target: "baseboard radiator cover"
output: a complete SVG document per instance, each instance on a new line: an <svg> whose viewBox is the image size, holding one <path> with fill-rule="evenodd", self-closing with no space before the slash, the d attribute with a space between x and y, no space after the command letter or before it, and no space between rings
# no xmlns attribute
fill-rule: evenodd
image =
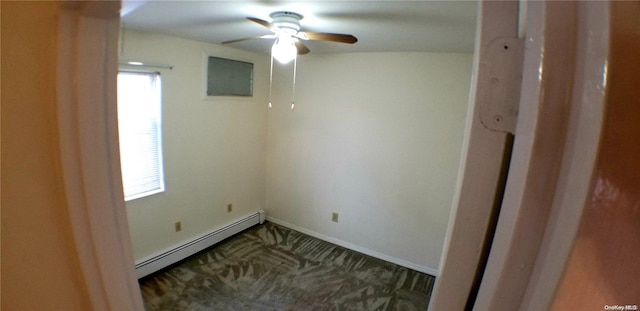
<svg viewBox="0 0 640 311"><path fill-rule="evenodd" d="M187 241L176 246L143 259L136 262L135 267L137 277L141 278L186 258L215 244L227 238L243 231L255 225L263 223L265 218L265 212L262 210L222 227L189 241Z"/></svg>

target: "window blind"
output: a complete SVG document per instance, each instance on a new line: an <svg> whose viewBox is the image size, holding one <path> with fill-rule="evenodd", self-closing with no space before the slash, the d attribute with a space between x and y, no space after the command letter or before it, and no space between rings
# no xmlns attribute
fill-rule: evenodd
<svg viewBox="0 0 640 311"><path fill-rule="evenodd" d="M159 73L153 72L135 72L121 71L118 75L118 119L121 165L125 200L130 200L164 191L164 184L161 137L161 81Z"/></svg>

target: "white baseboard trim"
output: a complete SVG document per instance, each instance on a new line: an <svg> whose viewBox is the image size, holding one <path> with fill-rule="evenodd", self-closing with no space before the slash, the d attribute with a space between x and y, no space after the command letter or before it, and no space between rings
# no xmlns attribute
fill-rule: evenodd
<svg viewBox="0 0 640 311"><path fill-rule="evenodd" d="M392 263L437 277L439 273L439 270L410 262L374 251L369 249L358 246L332 237L313 231L304 228L269 216L265 219L274 223L308 235L340 246L358 252Z"/></svg>
<svg viewBox="0 0 640 311"><path fill-rule="evenodd" d="M209 247L233 235L241 232L257 224L264 222L264 212L260 211L241 219L196 238L179 244L160 252L137 261L135 267L137 277L141 278L177 262Z"/></svg>

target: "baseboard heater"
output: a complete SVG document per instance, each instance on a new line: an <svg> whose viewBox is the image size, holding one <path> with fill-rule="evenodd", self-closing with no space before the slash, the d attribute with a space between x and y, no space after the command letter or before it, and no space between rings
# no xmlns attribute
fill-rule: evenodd
<svg viewBox="0 0 640 311"><path fill-rule="evenodd" d="M264 222L266 215L262 210L253 214L192 240L167 250L143 259L136 263L135 268L137 277L141 278L188 257L213 245L231 236L249 228L257 224Z"/></svg>

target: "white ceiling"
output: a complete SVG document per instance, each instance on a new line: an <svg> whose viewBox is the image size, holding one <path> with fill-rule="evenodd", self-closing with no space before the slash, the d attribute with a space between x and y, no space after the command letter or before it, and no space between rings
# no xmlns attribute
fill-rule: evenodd
<svg viewBox="0 0 640 311"><path fill-rule="evenodd" d="M166 34L213 43L248 37L270 34L269 30L244 18L248 16L270 21L269 13L276 11L290 11L304 15L301 25L303 31L339 33L353 34L359 41L353 45L331 42L305 41L312 53L413 51L434 52L473 52L477 1L337 1L209 1L123 0L122 19L124 28ZM268 53L273 40L258 39L229 45L233 47L264 53Z"/></svg>

